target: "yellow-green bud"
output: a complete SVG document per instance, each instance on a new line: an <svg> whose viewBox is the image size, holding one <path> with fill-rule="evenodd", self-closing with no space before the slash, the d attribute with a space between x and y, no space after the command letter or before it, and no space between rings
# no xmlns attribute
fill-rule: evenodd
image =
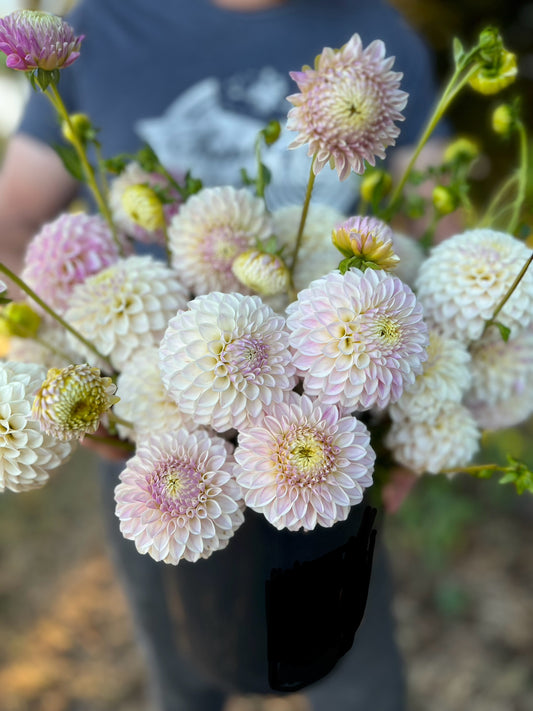
<svg viewBox="0 0 533 711"><path fill-rule="evenodd" d="M36 336L40 326L41 318L29 305L24 302L11 302L2 309L0 316L0 334L8 336L15 336L21 338L32 338Z"/></svg>
<svg viewBox="0 0 533 711"><path fill-rule="evenodd" d="M433 191L432 196L433 205L440 214L445 215L454 211L458 205L456 197L450 189L444 186L436 186Z"/></svg>
<svg viewBox="0 0 533 711"><path fill-rule="evenodd" d="M371 203L374 197L378 196L379 198L383 197L389 193L392 186L392 178L388 172L380 170L375 170L363 176L361 183L360 193L362 198L365 202Z"/></svg>
<svg viewBox="0 0 533 711"><path fill-rule="evenodd" d="M233 272L239 281L252 290L263 296L270 296L287 292L290 284L290 276L289 271L283 260L277 255L269 254L255 249L251 249L237 256L232 265Z"/></svg>
<svg viewBox="0 0 533 711"><path fill-rule="evenodd" d="M281 127L279 121L275 120L271 120L266 126L263 130L263 134L264 138L266 144L270 146L277 141L280 135L281 131Z"/></svg>
<svg viewBox="0 0 533 711"><path fill-rule="evenodd" d="M506 137L510 134L515 122L513 111L510 105L506 104L501 104L493 111L492 118L492 128L496 134Z"/></svg>
<svg viewBox="0 0 533 711"><path fill-rule="evenodd" d="M505 88L515 81L518 72L516 55L502 48L498 61L492 64L480 67L469 80L470 86L476 91L484 95L491 95L497 93Z"/></svg>
<svg viewBox="0 0 533 711"><path fill-rule="evenodd" d="M90 119L86 114L80 113L76 113L69 116L70 123L64 120L61 126L63 136L69 143L74 143L77 137L82 143L86 142L92 133L92 127Z"/></svg>
<svg viewBox="0 0 533 711"><path fill-rule="evenodd" d="M165 227L165 216L162 202L154 190L147 185L141 184L127 186L122 195L122 207L130 219L147 231L152 232Z"/></svg>
<svg viewBox="0 0 533 711"><path fill-rule="evenodd" d="M444 152L443 158L445 163L452 163L456 161L471 161L479 155L480 151L479 145L474 141L465 137L460 137L448 144Z"/></svg>

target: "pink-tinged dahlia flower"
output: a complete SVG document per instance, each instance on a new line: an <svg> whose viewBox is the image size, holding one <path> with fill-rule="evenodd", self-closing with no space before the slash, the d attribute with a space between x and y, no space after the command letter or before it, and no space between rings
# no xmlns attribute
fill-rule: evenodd
<svg viewBox="0 0 533 711"><path fill-rule="evenodd" d="M351 506L361 502L364 489L372 485L372 474L375 458L366 427L352 415L342 417L336 405L327 405L306 396L298 397L293 396L280 403L272 403L250 429L246 427L239 432L239 445L235 451L237 480L241 487L246 505L262 514L277 528L313 530L317 525L329 527L347 517Z"/></svg>
<svg viewBox="0 0 533 711"><path fill-rule="evenodd" d="M427 356L428 332L422 317L422 310L410 288L398 279L380 270L365 270L350 269L344 276L336 271L312 282L287 309L287 324L290 344L294 350L293 362L304 379L304 391L310 395L320 396L328 404L338 403L343 407L364 410L375 406L381 408L399 399L406 384L413 382Z"/></svg>
<svg viewBox="0 0 533 711"><path fill-rule="evenodd" d="M57 16L44 12L28 10L18 10L0 19L0 51L7 55L6 64L8 68L23 71L30 71L37 69L51 71L67 67L73 63L80 55L80 49L83 36L75 36L74 31L70 25Z"/></svg>
<svg viewBox="0 0 533 711"><path fill-rule="evenodd" d="M77 284L81 283L88 277L101 271L117 261L119 257L118 250L108 226L99 215L88 216L82 213L61 215L55 220L45 225L29 244L25 256L25 264L22 274L23 280L50 306L62 314L69 306L72 291Z"/></svg>
<svg viewBox="0 0 533 711"><path fill-rule="evenodd" d="M217 291L227 292L242 291L244 287L233 273L232 265L238 255L256 246L256 241L265 239L271 235L270 221L263 200L254 196L247 190L226 186L204 189L190 198L173 218L168 229L169 247L172 257L172 265L186 286L196 295Z"/></svg>
<svg viewBox="0 0 533 711"><path fill-rule="evenodd" d="M152 437L139 444L135 456L129 460L120 477L121 483L115 488L116 513L120 521L120 529L125 538L133 540L139 553L148 554L157 561L176 564L183 559L194 562L225 546L230 538L244 520L240 504L241 492L233 476L234 458L228 454L226 441L201 430L191 433L183 429L176 432Z"/></svg>
<svg viewBox="0 0 533 711"><path fill-rule="evenodd" d="M394 144L400 130L393 122L405 119L401 113L407 103L407 94L398 88L403 74L391 71L395 58L385 58L385 46L381 40L373 41L365 50L357 33L340 50L334 50L326 47L315 61L315 68L305 67L299 72L291 72L291 76L296 82L301 92L287 97L294 106L289 112L287 128L298 132L298 136L289 147L293 148L309 143L308 154L315 157L313 170L316 175L329 162L331 167L335 167L341 180L346 179L351 171L361 174L365 171L365 161L373 166L376 157L385 158L385 148Z"/></svg>
<svg viewBox="0 0 533 711"><path fill-rule="evenodd" d="M182 412L191 416L197 424L210 425L219 432L240 427L249 417L257 417L265 406L282 400L284 392L291 390L295 382L284 319L278 315L257 296L248 296L237 293L228 294L214 292L198 297L189 303L189 310L180 312L171 319L160 346L160 363L163 382L172 398L176 401Z"/></svg>
<svg viewBox="0 0 533 711"><path fill-rule="evenodd" d="M158 344L166 328L169 319L180 309L185 308L188 295L172 269L149 256L132 256L120 260L103 271L86 279L83 283L76 286L72 294L69 308L65 314L65 319L104 355L109 356L114 368L120 371L132 355L140 348ZM77 339L72 339L75 347L79 345ZM79 346L80 352L85 352L83 346Z"/></svg>
<svg viewBox="0 0 533 711"><path fill-rule="evenodd" d="M41 431L40 427L31 414L31 408L34 397L46 374L46 369L36 364L4 362L0 364L0 493L6 489L16 492L28 491L42 486L49 480L49 471L66 461L72 451L70 443L59 442L54 438Z"/></svg>
<svg viewBox="0 0 533 711"><path fill-rule="evenodd" d="M511 235L485 228L480 228L450 237L435 247L420 267L416 282L417 295L423 307L426 321L446 334L468 343L482 336L486 321L492 317L494 311L530 256L530 249L522 242ZM498 321L511 329L511 339L531 324L533 319L533 272L530 268L498 315Z"/></svg>

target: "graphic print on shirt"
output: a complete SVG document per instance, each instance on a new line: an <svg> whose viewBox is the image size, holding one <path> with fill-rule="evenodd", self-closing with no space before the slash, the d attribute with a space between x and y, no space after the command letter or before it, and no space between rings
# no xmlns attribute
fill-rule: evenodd
<svg viewBox="0 0 533 711"><path fill-rule="evenodd" d="M273 146L263 149L262 159L272 173L273 179L266 191L267 204L272 209L292 204L301 204L305 194L311 160L304 147L288 151L288 145L296 138L296 133L284 129L286 115L291 106L286 97L291 91L291 82L274 68L267 67L231 76L227 79L207 78L192 86L175 99L161 117L143 119L137 122L136 131L141 138L150 144L166 167L176 174L184 174L189 170L207 186L224 185L241 185L241 167L253 177L256 173L254 146L258 132L273 118L278 118L282 125L282 136ZM325 203L348 214L357 196L358 177L353 175L341 184L335 171L325 168L318 177L315 185L313 199L314 203Z"/></svg>

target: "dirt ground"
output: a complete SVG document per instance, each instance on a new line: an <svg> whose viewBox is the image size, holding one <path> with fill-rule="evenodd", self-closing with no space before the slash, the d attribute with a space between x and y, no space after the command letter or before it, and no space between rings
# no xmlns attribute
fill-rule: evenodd
<svg viewBox="0 0 533 711"><path fill-rule="evenodd" d="M533 501L515 496L484 482L422 484L400 515L389 521L387 535L397 584L396 609L399 641L406 659L411 711L527 711L533 708L533 558L530 553L533 536ZM144 711L144 667L134 640L126 605L106 556L98 509L98 489L91 462L80 457L41 491L20 495L3 494L0 501L0 711ZM305 711L306 705L299 696L281 699L233 698L226 711Z"/></svg>

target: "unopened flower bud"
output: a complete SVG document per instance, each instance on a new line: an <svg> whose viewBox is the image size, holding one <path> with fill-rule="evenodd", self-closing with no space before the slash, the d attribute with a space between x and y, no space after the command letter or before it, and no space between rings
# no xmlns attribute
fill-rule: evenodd
<svg viewBox="0 0 533 711"><path fill-rule="evenodd" d="M126 187L122 195L122 207L130 219L147 231L152 232L165 227L165 215L163 205L160 199L154 190L146 184L137 184Z"/></svg>
<svg viewBox="0 0 533 711"><path fill-rule="evenodd" d="M479 156L480 150L479 146L475 141L465 137L460 137L449 143L444 152L443 159L445 163L468 162Z"/></svg>
<svg viewBox="0 0 533 711"><path fill-rule="evenodd" d="M61 127L63 137L70 143L74 143L77 139L83 143L86 143L93 135L93 131L91 122L88 116L82 113L77 113L69 115L69 121L63 121Z"/></svg>
<svg viewBox="0 0 533 711"><path fill-rule="evenodd" d="M457 199L453 192L448 188L444 186L436 186L433 191L432 196L433 205L441 215L445 215L454 211L458 206Z"/></svg>
<svg viewBox="0 0 533 711"><path fill-rule="evenodd" d="M502 48L500 53L494 61L480 67L478 71L473 74L469 81L471 87L476 91L484 95L490 95L495 94L504 89L515 81L518 73L516 55Z"/></svg>
<svg viewBox="0 0 533 711"><path fill-rule="evenodd" d="M392 178L388 172L380 170L374 170L364 175L361 182L360 194L363 200L368 203L372 202L374 198L380 199L389 193L392 186Z"/></svg>
<svg viewBox="0 0 533 711"><path fill-rule="evenodd" d="M264 137L265 143L270 146L277 141L280 135L281 131L281 127L279 121L275 120L271 120L265 127L262 132Z"/></svg>
<svg viewBox="0 0 533 711"><path fill-rule="evenodd" d="M514 125L515 119L512 108L509 104L501 104L493 111L492 118L492 127L495 133L505 137L509 136Z"/></svg>
<svg viewBox="0 0 533 711"><path fill-rule="evenodd" d="M386 223L374 217L366 217L356 216L348 219L332 231L332 242L346 258L353 259L351 265L363 270L367 268L390 270L395 268L399 262L399 258L394 252L392 240L392 231Z"/></svg>
<svg viewBox="0 0 533 711"><path fill-rule="evenodd" d="M111 378L101 376L99 369L86 364L80 365L71 365L62 369L53 368L48 371L46 379L37 393L32 408L32 415L39 423L44 432L60 440L65 441L77 438L82 439L85 434L93 434L98 428L102 416L120 399L115 396L116 387Z"/></svg>
<svg viewBox="0 0 533 711"><path fill-rule="evenodd" d="M32 338L36 336L40 326L41 318L29 305L24 302L11 302L2 309L0 316L0 330L3 335L20 337L21 338Z"/></svg>
<svg viewBox="0 0 533 711"><path fill-rule="evenodd" d="M287 292L290 282L290 276L289 271L281 257L252 249L242 253L233 261L232 268L234 274L241 283L261 295L270 296Z"/></svg>

